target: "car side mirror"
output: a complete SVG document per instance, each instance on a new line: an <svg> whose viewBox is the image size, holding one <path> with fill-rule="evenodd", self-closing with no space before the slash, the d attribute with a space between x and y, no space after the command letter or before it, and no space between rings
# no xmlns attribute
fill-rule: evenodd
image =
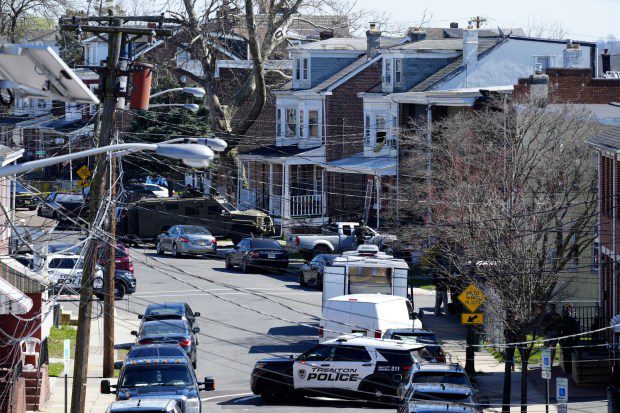
<svg viewBox="0 0 620 413"><path fill-rule="evenodd" d="M295 358L295 356L296 355L293 354L289 355L289 359L292 360L296 359Z"/></svg>
<svg viewBox="0 0 620 413"><path fill-rule="evenodd" d="M109 380L102 380L100 383L100 393L103 394L112 394L113 392L111 389L112 387L116 387L111 385Z"/></svg>
<svg viewBox="0 0 620 413"><path fill-rule="evenodd" d="M195 312L194 315L196 317L200 317L201 315L201 313L199 312Z"/></svg>
<svg viewBox="0 0 620 413"><path fill-rule="evenodd" d="M136 316L139 318L137 319L143 319L143 317L145 316L141 315Z"/></svg>
<svg viewBox="0 0 620 413"><path fill-rule="evenodd" d="M129 333L132 335L137 337L138 336L138 332L134 330L133 330Z"/></svg>
<svg viewBox="0 0 620 413"><path fill-rule="evenodd" d="M123 367L124 363L123 361L115 361L114 364L114 368L115 370L119 370Z"/></svg>
<svg viewBox="0 0 620 413"><path fill-rule="evenodd" d="M192 330L192 331L194 334L198 334L200 332L200 328L196 327L195 326Z"/></svg>
<svg viewBox="0 0 620 413"><path fill-rule="evenodd" d="M203 384L203 390L208 391L214 391L215 389L215 381L213 377L211 377L207 376L209 377L205 377Z"/></svg>

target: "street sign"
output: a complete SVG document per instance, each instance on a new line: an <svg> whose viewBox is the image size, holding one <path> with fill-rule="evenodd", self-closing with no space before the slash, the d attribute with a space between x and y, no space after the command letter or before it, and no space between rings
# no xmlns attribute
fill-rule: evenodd
<svg viewBox="0 0 620 413"><path fill-rule="evenodd" d="M76 172L81 179L82 177L82 180L86 180L91 174L91 172L86 165L84 165L76 171Z"/></svg>
<svg viewBox="0 0 620 413"><path fill-rule="evenodd" d="M543 371L551 371L552 364L551 355L551 349L547 348L543 348L541 354L541 367Z"/></svg>
<svg viewBox="0 0 620 413"><path fill-rule="evenodd" d="M462 313L461 316L461 323L467 325L472 325L483 324L484 322L484 314L482 313Z"/></svg>
<svg viewBox="0 0 620 413"><path fill-rule="evenodd" d="M89 187L90 185L90 181L86 180L78 180L78 187L82 188Z"/></svg>
<svg viewBox="0 0 620 413"><path fill-rule="evenodd" d="M551 372L552 371L542 370L541 372L541 376L543 379L550 380L552 375Z"/></svg>
<svg viewBox="0 0 620 413"><path fill-rule="evenodd" d="M70 367L70 344L71 344L69 339L65 339L64 341L63 352L64 372L66 374L68 374Z"/></svg>
<svg viewBox="0 0 620 413"><path fill-rule="evenodd" d="M567 403L568 401L568 379L564 377L557 377L556 380L556 398L558 403Z"/></svg>
<svg viewBox="0 0 620 413"><path fill-rule="evenodd" d="M486 297L483 292L474 285L470 283L457 298L471 313L475 311L483 304L486 299Z"/></svg>

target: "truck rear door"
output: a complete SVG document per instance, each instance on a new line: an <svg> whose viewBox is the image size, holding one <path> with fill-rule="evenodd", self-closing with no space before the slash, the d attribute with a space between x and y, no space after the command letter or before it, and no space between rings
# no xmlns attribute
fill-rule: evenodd
<svg viewBox="0 0 620 413"><path fill-rule="evenodd" d="M346 267L342 266L326 266L324 269L323 282L322 303L324 304L327 299L346 294L345 290L345 275Z"/></svg>

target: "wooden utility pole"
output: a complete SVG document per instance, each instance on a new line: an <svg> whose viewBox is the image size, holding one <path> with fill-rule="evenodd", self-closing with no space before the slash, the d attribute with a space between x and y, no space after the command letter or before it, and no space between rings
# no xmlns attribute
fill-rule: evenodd
<svg viewBox="0 0 620 413"><path fill-rule="evenodd" d="M118 99L121 95L118 85L119 71L119 61L122 44L123 35L150 36L155 35L170 36L173 31L161 28L164 20L163 16L113 16L111 10L108 16L80 17L64 18L60 20L61 29L78 33L85 32L107 35L108 55L106 66L100 69L104 76L103 89L99 91L103 105L101 116L101 126L98 147L109 146L116 127L115 110ZM71 406L71 413L82 413L85 409L85 404L90 334L90 321L92 314L93 277L95 273L98 254L98 243L94 241L88 243L85 254L85 263L82 275L79 312ZM111 265L112 272L107 272L105 281L104 326L105 365L103 374L109 377L113 376L114 310L114 248L111 248L111 253L107 258ZM89 225L91 232L97 224L97 217L101 201L105 195L107 181L110 177L107 156L99 155L91 185L89 212ZM160 22L160 28L128 28L123 26L126 21ZM105 239L106 243L116 244L114 239ZM87 25L94 22L107 23L95 26ZM115 211L114 199L111 199L112 207ZM111 197L115 193L111 189ZM113 187L115 181L110 181Z"/></svg>
<svg viewBox="0 0 620 413"><path fill-rule="evenodd" d="M487 18L486 18L482 16L477 16L471 19L471 23L475 23L477 28L479 29L483 24L487 22Z"/></svg>

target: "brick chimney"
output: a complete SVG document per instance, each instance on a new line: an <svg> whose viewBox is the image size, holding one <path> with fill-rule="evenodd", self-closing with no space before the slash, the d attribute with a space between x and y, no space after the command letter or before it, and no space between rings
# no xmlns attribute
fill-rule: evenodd
<svg viewBox="0 0 620 413"><path fill-rule="evenodd" d="M449 27L452 29L455 29L459 27L459 24L456 22L451 22Z"/></svg>
<svg viewBox="0 0 620 413"><path fill-rule="evenodd" d="M579 44L571 42L570 38L567 42L567 45L563 52L563 67L568 68L577 68L583 66L583 53L581 48Z"/></svg>
<svg viewBox="0 0 620 413"><path fill-rule="evenodd" d="M467 67L467 71L470 72L476 67L478 59L478 30L474 26L470 25L463 32L463 62Z"/></svg>
<svg viewBox="0 0 620 413"><path fill-rule="evenodd" d="M609 53L608 49L604 49L604 50L601 56L602 60L602 73L605 74L610 71L611 71L611 56Z"/></svg>
<svg viewBox="0 0 620 413"><path fill-rule="evenodd" d="M414 29L409 31L408 35L410 42L415 42L420 41L426 39L427 34L425 33L427 32L421 31L418 27Z"/></svg>
<svg viewBox="0 0 620 413"><path fill-rule="evenodd" d="M327 30L323 30L319 33L319 37L321 41L329 39L334 37L334 31L333 29L329 29Z"/></svg>
<svg viewBox="0 0 620 413"><path fill-rule="evenodd" d="M542 106L546 104L548 97L549 76L543 72L541 67L537 67L535 74L529 77L530 89L530 102L534 104Z"/></svg>
<svg viewBox="0 0 620 413"><path fill-rule="evenodd" d="M380 48L380 44L381 32L377 26L377 23L371 21L369 30L366 31L367 43L367 55L368 59L374 58L378 53L378 49Z"/></svg>

